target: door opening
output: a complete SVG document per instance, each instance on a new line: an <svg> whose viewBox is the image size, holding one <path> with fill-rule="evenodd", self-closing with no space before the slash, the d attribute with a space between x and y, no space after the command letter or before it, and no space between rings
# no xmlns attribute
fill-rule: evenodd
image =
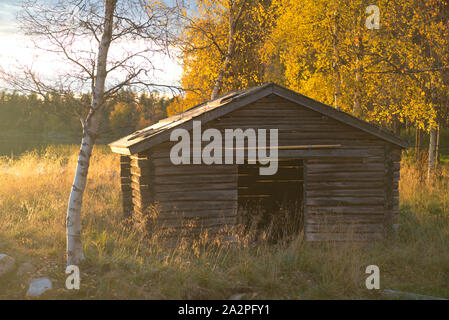
<svg viewBox="0 0 449 320"><path fill-rule="evenodd" d="M239 222L244 228L245 232L252 232L257 238L261 237L274 242L283 239L295 237L302 230L304 222L303 210L304 200L304 165L302 160L296 159L289 160L279 161L278 170L276 174L269 176L259 175L259 164L243 164L238 166L238 210Z"/></svg>

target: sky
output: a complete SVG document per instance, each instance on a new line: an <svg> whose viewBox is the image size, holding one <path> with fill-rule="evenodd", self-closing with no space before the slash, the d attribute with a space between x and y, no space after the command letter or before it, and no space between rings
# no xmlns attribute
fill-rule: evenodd
<svg viewBox="0 0 449 320"><path fill-rule="evenodd" d="M16 67L18 63L29 66L32 65L34 70L47 78L51 78L56 75L57 70L65 70L68 66L62 61L58 61L47 54L41 54L34 49L30 38L22 34L18 27L16 16L20 9L20 1L14 0L0 0L0 67L6 70L12 70ZM162 84L175 85L179 85L182 69L179 63L173 58L171 59L162 55L154 56L154 65L163 66L161 71L154 72L155 82ZM8 88L8 85L0 82L0 89ZM119 49L115 48L114 54L120 55Z"/></svg>

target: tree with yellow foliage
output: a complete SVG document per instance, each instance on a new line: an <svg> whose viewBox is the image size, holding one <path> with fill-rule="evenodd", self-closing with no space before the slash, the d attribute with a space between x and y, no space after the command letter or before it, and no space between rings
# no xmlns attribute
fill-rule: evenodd
<svg viewBox="0 0 449 320"><path fill-rule="evenodd" d="M263 83L264 67L260 60L259 51L264 41L264 37L267 33L270 15L268 11L270 7L268 1L230 0L197 0L197 9L193 17L184 12L186 23L182 37L182 57L184 69L182 80L182 86L186 91L185 96L180 97L169 106L167 114L173 114L189 108L199 103L212 99L225 92L241 89Z"/></svg>

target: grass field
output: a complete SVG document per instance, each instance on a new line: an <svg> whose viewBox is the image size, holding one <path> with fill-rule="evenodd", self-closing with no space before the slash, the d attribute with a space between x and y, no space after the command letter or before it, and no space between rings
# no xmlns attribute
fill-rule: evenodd
<svg viewBox="0 0 449 320"><path fill-rule="evenodd" d="M244 293L247 299L381 299L379 292L365 288L365 268L372 264L379 265L381 274L381 288L391 289L449 298L449 169L443 166L437 177L427 182L415 163L404 161L401 173L400 194L400 230L393 238L369 246L353 245L334 247L328 244L312 245L303 242L301 236L291 242L272 245L262 243L257 246L248 246L243 242L237 246L216 245L200 241L175 247L168 246L156 238L146 239L136 232L125 228L122 217L119 187L118 157L104 147L97 147L94 152L83 207L83 239L87 260L81 267L81 290L65 290L65 222L66 206L76 161L77 146L53 146L42 150L30 152L13 159L5 157L0 159L0 252L15 257L17 266L26 261L36 265L37 271L32 277L44 276L52 279L55 288L41 298L85 299L227 299L234 294ZM29 278L19 277L14 271L0 278L0 299L23 299L29 283Z"/></svg>

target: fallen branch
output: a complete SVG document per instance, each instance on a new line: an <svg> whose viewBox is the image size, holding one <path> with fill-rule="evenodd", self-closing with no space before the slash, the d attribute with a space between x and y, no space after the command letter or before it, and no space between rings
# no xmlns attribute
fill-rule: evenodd
<svg viewBox="0 0 449 320"><path fill-rule="evenodd" d="M403 298L411 300L449 300L449 299L437 297L418 294L406 292L399 291L393 290L385 289L381 291L381 294L385 296L397 298Z"/></svg>

